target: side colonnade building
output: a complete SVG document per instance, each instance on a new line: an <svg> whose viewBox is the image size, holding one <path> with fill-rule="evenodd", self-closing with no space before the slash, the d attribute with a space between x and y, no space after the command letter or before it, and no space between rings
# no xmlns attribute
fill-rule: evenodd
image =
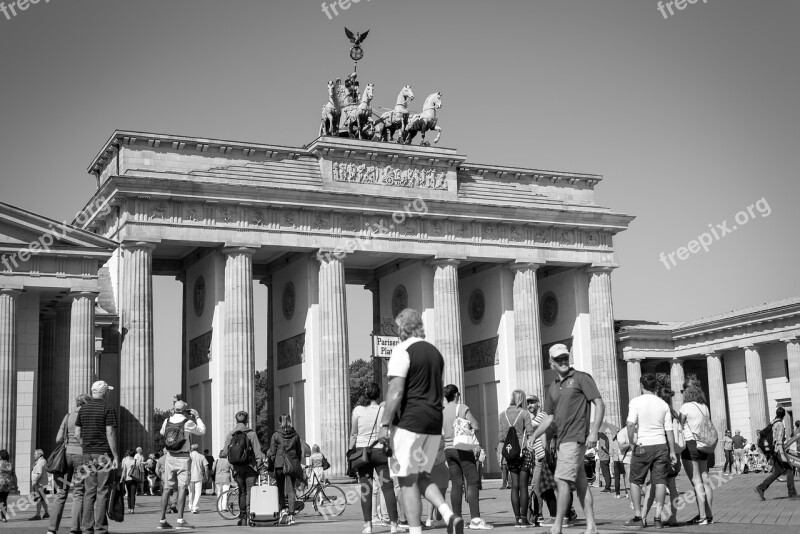
<svg viewBox="0 0 800 534"><path fill-rule="evenodd" d="M607 421L620 425L619 378L610 278L616 266L612 237L627 228L633 217L596 205L593 191L601 176L469 163L454 149L321 137L301 148L122 131L115 132L89 166L98 187L72 232L90 243L78 275L33 276L31 261L0 270L0 447L10 442L20 467L38 443L52 442L52 421L68 411L68 395L51 400L44 391L65 385L67 371L50 374L45 363L53 350L36 333L59 323L50 319L49 294L58 290L71 300L71 333L92 349L55 350L52 357L66 368L100 350L114 357L68 379L70 393L88 390L89 378L101 377L118 386L113 401L119 403L120 447L150 446L154 431L153 276L171 276L183 282L183 292L181 376L174 376L175 387L202 415L209 431L200 441L201 448L219 451L239 409L254 413L255 335L267 335L268 420L291 410L298 431L309 444L319 444L330 460L334 474L343 474L350 419L347 313L357 313L372 322L374 335L393 335L393 319L404 306L421 310L429 337L446 359L446 381L457 384L484 429L480 441L493 448L498 430L497 416L516 388L541 395L551 378L546 349L555 342L571 345L576 368L593 373L607 404ZM372 311L347 309L345 285L360 284L373 292ZM267 324L253 323L254 283L269 287ZM7 219L1 219L0 240L9 252L34 239L42 224L29 226L26 237L6 244ZM110 316L105 327L89 335L93 317ZM21 369L29 371L33 386L23 386ZM488 471L498 471L494 454L489 454Z"/></svg>

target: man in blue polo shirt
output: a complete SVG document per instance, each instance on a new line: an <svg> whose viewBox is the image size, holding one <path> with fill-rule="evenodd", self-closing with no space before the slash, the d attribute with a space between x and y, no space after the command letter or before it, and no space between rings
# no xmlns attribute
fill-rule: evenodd
<svg viewBox="0 0 800 534"><path fill-rule="evenodd" d="M548 414L534 432L531 439L535 440L554 424L557 437L557 461L554 476L558 488L557 505L557 513L551 530L552 534L560 534L563 520L569 510L571 487L575 487L586 516L587 527L585 533L590 534L597 532L593 508L593 499L583 467L585 450L597 446L599 429L602 423L605 409L603 401L591 375L574 369L569 365L570 353L564 344L556 344L549 349L550 365L558 373L545 398L544 412ZM595 420L590 430L589 422L592 403L595 408Z"/></svg>

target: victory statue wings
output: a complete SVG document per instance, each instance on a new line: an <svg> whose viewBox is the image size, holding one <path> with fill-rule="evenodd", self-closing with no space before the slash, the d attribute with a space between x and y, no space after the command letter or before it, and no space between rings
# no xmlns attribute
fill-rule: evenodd
<svg viewBox="0 0 800 534"><path fill-rule="evenodd" d="M356 46L363 42L366 38L370 30L366 31L362 34L358 32L354 35L354 33L345 27L345 31L347 36L350 40L353 45Z"/></svg>

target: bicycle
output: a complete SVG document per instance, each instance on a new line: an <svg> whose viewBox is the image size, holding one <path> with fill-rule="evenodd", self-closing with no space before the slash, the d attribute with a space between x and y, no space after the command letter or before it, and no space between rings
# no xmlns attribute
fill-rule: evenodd
<svg viewBox="0 0 800 534"><path fill-rule="evenodd" d="M302 494L297 495L297 499L304 502L311 498L315 509L321 516L340 516L344 511L347 504L347 497L344 490L327 482L324 483L319 480L312 466L306 466L305 471L304 482L307 486ZM311 484L307 484L310 479Z"/></svg>

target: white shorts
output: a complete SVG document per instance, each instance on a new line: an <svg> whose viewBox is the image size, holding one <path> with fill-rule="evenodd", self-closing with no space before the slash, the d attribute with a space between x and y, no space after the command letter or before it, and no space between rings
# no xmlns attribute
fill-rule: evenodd
<svg viewBox="0 0 800 534"><path fill-rule="evenodd" d="M394 427L391 434L391 447L393 451L389 464L391 472L394 476L403 477L420 473L431 473L438 451L441 438L441 434L430 435L411 432L407 430Z"/></svg>

